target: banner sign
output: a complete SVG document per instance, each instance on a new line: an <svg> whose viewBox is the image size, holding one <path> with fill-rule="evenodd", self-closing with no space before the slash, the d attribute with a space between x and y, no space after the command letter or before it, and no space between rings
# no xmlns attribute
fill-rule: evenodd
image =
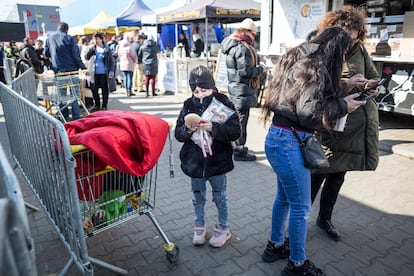
<svg viewBox="0 0 414 276"><path fill-rule="evenodd" d="M32 39L36 39L36 38L45 34L46 33L55 32L57 29L60 21L59 8L58 6L51 6L31 5L17 4L17 8L20 21L25 23L26 27L26 31Z"/></svg>

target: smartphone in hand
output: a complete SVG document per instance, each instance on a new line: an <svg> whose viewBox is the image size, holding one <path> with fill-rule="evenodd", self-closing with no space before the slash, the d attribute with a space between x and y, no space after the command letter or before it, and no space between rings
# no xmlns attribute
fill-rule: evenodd
<svg viewBox="0 0 414 276"><path fill-rule="evenodd" d="M387 79L385 78L383 78L375 84L369 87L364 89L363 91L359 92L360 96L357 98L355 99L361 101L365 101L375 97L379 94L375 93L371 93L373 94L366 95L366 93L378 87L379 86L384 84Z"/></svg>

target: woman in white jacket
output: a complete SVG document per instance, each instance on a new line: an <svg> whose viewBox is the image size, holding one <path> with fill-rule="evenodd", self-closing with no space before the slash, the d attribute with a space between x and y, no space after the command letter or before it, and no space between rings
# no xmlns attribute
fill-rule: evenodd
<svg viewBox="0 0 414 276"><path fill-rule="evenodd" d="M131 46L131 40L129 36L125 36L123 40L120 43L118 50L118 55L120 66L120 70L122 71L124 80L124 84L128 97L136 95L132 91L132 81L134 69L137 62L137 55L135 50Z"/></svg>

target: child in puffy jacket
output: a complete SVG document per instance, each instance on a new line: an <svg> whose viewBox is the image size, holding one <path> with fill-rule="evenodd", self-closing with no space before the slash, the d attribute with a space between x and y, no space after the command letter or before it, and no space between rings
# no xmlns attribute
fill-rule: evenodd
<svg viewBox="0 0 414 276"><path fill-rule="evenodd" d="M232 170L234 166L232 157L233 151L231 142L235 140L240 136L241 130L238 115L227 96L218 92L213 77L207 68L203 66L199 66L190 71L189 82L193 95L185 101L176 123L175 136L178 141L184 143L180 152L181 167L184 173L190 177L191 182L192 200L195 214L193 244L197 246L204 245L206 241L205 209L206 195L206 182L209 181L212 188L212 198L216 205L218 212L218 222L209 241L211 247L222 247L231 237L228 220L228 209L226 173ZM197 123L188 124L189 113L194 117L202 119ZM202 115L207 110L214 117ZM211 104L216 107L211 108Z"/></svg>

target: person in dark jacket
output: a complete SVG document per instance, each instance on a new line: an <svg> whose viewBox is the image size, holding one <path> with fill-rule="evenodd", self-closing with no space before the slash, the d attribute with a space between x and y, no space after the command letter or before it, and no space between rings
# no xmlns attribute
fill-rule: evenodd
<svg viewBox="0 0 414 276"><path fill-rule="evenodd" d="M45 72L44 71L44 69L45 67L48 71L51 66L49 59L44 55L44 44L43 40L39 39L38 38L35 42L35 47L34 47L36 55L37 55L38 59L42 61L43 62L43 66L41 68L41 73Z"/></svg>
<svg viewBox="0 0 414 276"><path fill-rule="evenodd" d="M378 109L375 99L371 99L361 108L352 113L347 117L345 129L341 132L336 131L332 133L324 131L322 137L322 143L328 148L330 168L313 171L311 178L311 200L314 201L322 184L319 212L316 224L327 233L328 237L336 241L340 240L340 232L333 224L331 219L335 204L347 171L370 170L375 170L379 161L379 120ZM377 71L363 44L366 34L366 14L364 9L350 6L345 6L340 9L329 12L322 18L318 25L318 33L326 28L336 26L344 29L353 39L353 45L344 57L346 61L342 73L342 81L355 80L356 88L350 90L346 93L352 93L363 90L365 87L369 87L378 82L380 76Z"/></svg>
<svg viewBox="0 0 414 276"><path fill-rule="evenodd" d="M179 35L178 46L183 48L181 49L183 49L185 53L185 57L190 57L190 50L188 40L184 31L181 31Z"/></svg>
<svg viewBox="0 0 414 276"><path fill-rule="evenodd" d="M314 131L319 131L323 128L332 129L333 122L346 114L354 111L367 102L355 100L360 95L356 93L343 97L341 90L341 81L340 77L345 54L351 44L351 37L341 28L334 27L327 29L309 42L302 44L287 51L281 58L276 66L275 71L264 95L263 117L265 121L272 116L272 123L265 140L265 152L268 160L277 176L277 192L274 202L272 213L272 223L270 236L262 256L263 261L270 262L289 257L288 263L283 270L282 275L325 275L325 273L306 258L306 251L307 221L311 211L311 174L310 169L305 166L300 144L290 127L294 127L298 135L303 141L312 136ZM289 245L285 239L285 230L288 217Z"/></svg>
<svg viewBox="0 0 414 276"><path fill-rule="evenodd" d="M152 36L143 42L143 43L138 52L138 60L142 61L143 72L145 77L144 81L145 83L146 96L149 97L149 85L151 82L152 95L157 96L155 89L156 78L158 73L158 54L161 52L158 46L155 42Z"/></svg>
<svg viewBox="0 0 414 276"><path fill-rule="evenodd" d="M5 54L4 53L4 49L3 44L0 44L0 82L5 83L3 84L7 84L4 73L4 58Z"/></svg>
<svg viewBox="0 0 414 276"><path fill-rule="evenodd" d="M92 43L88 52L86 55L86 60L90 60L94 56L94 64L93 68L94 72L94 78L91 82L92 89L95 105L92 110L95 111L103 110L107 110L107 106L108 102L109 94L108 78L110 79L114 77L114 70L115 66L113 57L111 51L105 44L104 36L100 33L96 33L93 35L94 43ZM100 100L99 89L101 89L103 98L102 105Z"/></svg>
<svg viewBox="0 0 414 276"><path fill-rule="evenodd" d="M200 27L196 26L192 37L193 45L191 55L191 57L196 58L201 56L201 54L204 50L204 43L200 34L199 28Z"/></svg>
<svg viewBox="0 0 414 276"><path fill-rule="evenodd" d="M69 28L68 24L64 22L60 22L58 26L58 31L48 37L45 44L45 56L50 59L51 63L51 69L56 73L74 72L80 69L86 69L86 68L81 59L78 45L76 39L67 33ZM71 104L72 108L72 119L80 119L80 110L78 101L75 101ZM67 118L68 116L68 109L63 107L62 112L64 117ZM78 83L73 87L79 87L79 83Z"/></svg>
<svg viewBox="0 0 414 276"><path fill-rule="evenodd" d="M139 55L139 50L145 40L145 34L141 33L143 34L139 34L137 40L133 42L131 47L133 47L136 52L137 57L137 63L136 63L133 75L133 80L132 82L134 91L144 92L144 76L142 62L142 57L140 60Z"/></svg>
<svg viewBox="0 0 414 276"><path fill-rule="evenodd" d="M111 40L109 40L106 44L106 45L109 49L111 52L114 62L114 77L108 80L108 84L110 88L110 92L112 92L116 91L116 84L118 76L122 79L121 87L124 87L124 80L122 74L120 74L119 65L118 50L120 41L123 40L123 36L124 35L120 34L118 35L112 36Z"/></svg>
<svg viewBox="0 0 414 276"><path fill-rule="evenodd" d="M10 41L8 46L6 47L5 52L7 58L9 58L13 59L16 64L17 61L20 57L19 53L19 49L14 40L13 40L11 41Z"/></svg>
<svg viewBox="0 0 414 276"><path fill-rule="evenodd" d="M46 39L45 48L45 56L50 58L52 65L52 69L55 73L62 72L69 72L76 71L80 69L86 69L81 59L78 45L76 39L67 33L69 28L68 23L61 22L59 24L58 31L51 35Z"/></svg>
<svg viewBox="0 0 414 276"><path fill-rule="evenodd" d="M248 151L245 146L247 138L247 125L249 117L250 108L256 106L257 102L257 90L260 86L260 75L268 70L258 64L258 58L253 45L257 29L253 21L247 17L241 24L237 30L231 35L223 40L221 45L223 53L227 55L226 60L229 97L235 106L239 114L242 129L242 133L239 139L235 142L234 153L234 161L252 161L256 160L256 156Z"/></svg>
<svg viewBox="0 0 414 276"><path fill-rule="evenodd" d="M213 199L218 210L218 223L215 228L214 233L209 242L212 247L222 247L231 236L229 229L228 218L228 208L226 190L226 173L234 169L232 157L233 152L231 142L237 139L240 135L240 126L237 112L234 112L226 121L218 122L214 120L202 120L199 124L191 125L186 124L185 118L187 114L194 113L201 116L212 102L214 98L222 104L234 111L234 107L225 94L218 93L213 77L207 68L203 66L199 66L190 71L189 82L193 95L185 101L178 117L175 129L175 136L178 141L184 143L180 152L181 168L185 174L189 176L191 180L191 189L193 193L192 200L195 214L193 244L196 246L203 245L206 240L206 228L204 218L205 211L204 210L206 199L206 182L209 181L212 187L213 193ZM204 155L200 146L195 143L192 138L200 131L206 131L211 138L211 153Z"/></svg>
<svg viewBox="0 0 414 276"><path fill-rule="evenodd" d="M43 66L44 64L42 60L38 58L38 57L33 46L33 41L30 37L25 37L23 41L23 46L21 50L20 51L20 58L24 58L28 60L32 64L34 72L39 74L43 73Z"/></svg>

